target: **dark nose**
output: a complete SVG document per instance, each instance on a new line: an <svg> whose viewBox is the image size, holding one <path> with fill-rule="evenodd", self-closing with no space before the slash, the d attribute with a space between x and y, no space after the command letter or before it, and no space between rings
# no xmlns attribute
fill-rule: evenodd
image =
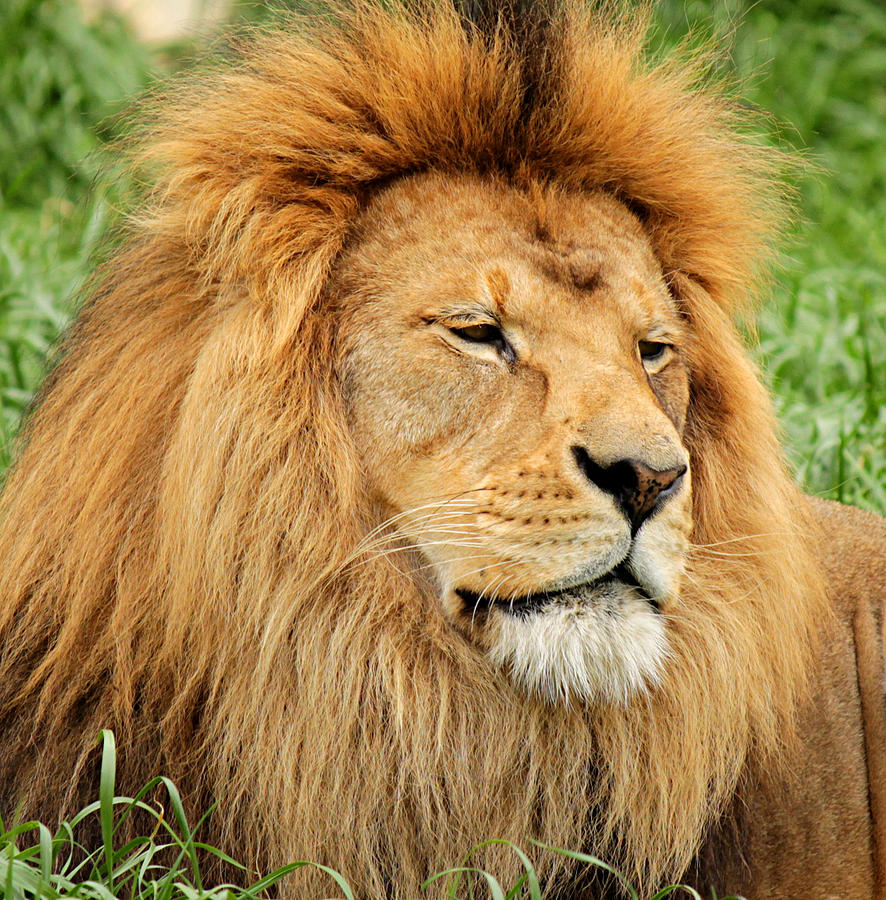
<svg viewBox="0 0 886 900"><path fill-rule="evenodd" d="M634 534L642 524L666 499L677 491L687 467L683 465L665 470L656 470L635 459L624 459L608 465L598 465L583 446L573 446L572 451L579 468L586 477L601 490L613 496L615 500L631 524Z"/></svg>

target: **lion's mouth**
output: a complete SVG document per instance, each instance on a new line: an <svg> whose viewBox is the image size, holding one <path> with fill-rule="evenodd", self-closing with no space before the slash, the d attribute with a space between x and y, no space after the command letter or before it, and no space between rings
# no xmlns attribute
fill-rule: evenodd
<svg viewBox="0 0 886 900"><path fill-rule="evenodd" d="M622 562L604 575L591 581L557 590L547 590L520 596L503 596L480 593L464 588L456 588L455 593L463 602L467 610L474 612L497 608L517 617L526 617L537 613L554 604L564 605L592 601L604 594L610 594L626 589L647 601L653 610L659 611L658 600L642 585Z"/></svg>

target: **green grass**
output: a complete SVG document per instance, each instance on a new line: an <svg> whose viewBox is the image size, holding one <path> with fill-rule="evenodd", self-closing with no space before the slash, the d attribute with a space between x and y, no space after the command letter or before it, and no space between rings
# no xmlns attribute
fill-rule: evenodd
<svg viewBox="0 0 886 900"><path fill-rule="evenodd" d="M116 749L112 733L105 730L100 737L103 744L99 798L62 824L54 834L42 823L31 821L4 827L0 820L0 896L9 900L55 900L62 897L77 897L86 900L107 900L123 896L133 900L196 900L200 898L226 900L267 897L281 879L310 863L293 863L252 881L246 889L228 885L205 885L200 871L200 855L211 854L248 873L247 869L226 854L199 841L200 821L192 828L185 813L178 790L168 778L155 777L133 797L115 796ZM154 826L150 834L123 841L119 837L120 827L136 808L149 816ZM98 816L103 846L88 853L76 839L83 821ZM329 869L331 890L337 885L347 900L354 900L350 888L339 874Z"/></svg>
<svg viewBox="0 0 886 900"><path fill-rule="evenodd" d="M272 897L281 881L304 867L315 866L328 874L330 895L355 900L347 879L331 868L305 861L290 863L252 881L246 888L227 884L207 885L200 873L200 857L212 853L243 872L248 882L249 870L222 851L199 841L199 830L208 813L193 828L187 819L177 787L167 778L155 777L132 798L115 795L116 751L113 733L103 730L99 797L52 832L43 824L34 820L5 827L0 819L0 897L10 900L53 900L75 897L85 900L111 900L118 897L140 900L237 900ZM439 881L445 885L448 900L472 900L483 896L495 900L544 900L539 880L530 858L520 848L503 841L489 841L508 845L519 858L525 872L513 885L503 886L490 874L470 866L470 853L463 864L430 877L422 887L422 896L438 896ZM638 893L628 881L611 867L594 856L535 844L537 850L567 856L583 864L608 871L623 885L628 900L639 900ZM152 833L123 841L120 837L121 827L135 809L147 814L153 824ZM98 816L103 845L89 853L76 840L83 821ZM654 893L648 900L662 900L673 895L702 900L692 887L671 884ZM286 882L288 891L298 890L297 874Z"/></svg>
<svg viewBox="0 0 886 900"><path fill-rule="evenodd" d="M106 15L86 24L79 15L77 4L61 0L5 0L0 6L0 471L9 461L10 440L45 370L47 354L73 313L73 297L91 267L92 257L112 216L115 189L98 183L101 144L116 133L113 116L126 106L128 97L147 86L151 78L150 53L138 45L119 19Z"/></svg>
<svg viewBox="0 0 886 900"><path fill-rule="evenodd" d="M725 36L722 74L741 83L740 97L772 113L773 140L803 153L807 170L795 186L799 199L797 220L791 230L774 288L759 316L755 352L773 390L777 413L783 427L788 456L802 485L812 493L886 513L886 165L886 7L875 0L776 0L709 2L663 3L660 18L670 41L693 26Z"/></svg>

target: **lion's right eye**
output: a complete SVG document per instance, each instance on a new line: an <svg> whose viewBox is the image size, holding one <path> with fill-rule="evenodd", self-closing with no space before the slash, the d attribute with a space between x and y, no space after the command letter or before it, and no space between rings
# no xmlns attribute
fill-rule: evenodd
<svg viewBox="0 0 886 900"><path fill-rule="evenodd" d="M481 322L466 324L450 324L446 326L451 333L461 340L469 344L489 346L493 348L502 360L510 366L516 362L517 358L516 352L498 325L490 322Z"/></svg>

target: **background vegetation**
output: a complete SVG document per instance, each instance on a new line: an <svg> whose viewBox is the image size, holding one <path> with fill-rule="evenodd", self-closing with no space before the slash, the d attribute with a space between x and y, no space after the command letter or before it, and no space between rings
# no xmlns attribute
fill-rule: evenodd
<svg viewBox="0 0 886 900"><path fill-rule="evenodd" d="M791 462L801 483L811 492L886 513L886 29L886 6L876 0L662 0L656 5L659 44L672 44L691 31L695 39L716 35L723 49L719 72L734 81L738 98L771 112L769 140L801 150L811 165L797 183L798 213L776 282L759 319L755 352L773 388ZM131 96L180 65L182 56L201 54L201 40L187 40L177 47L143 47L120 19L106 14L85 21L72 0L4 0L0 5L0 472L8 463L18 422L46 368L47 354L72 314L78 286L89 271L103 235L119 215L126 183L100 181L101 146L121 128L118 116ZM4 833L0 822L0 874L0 896L35 895L60 896L47 879L55 844L37 827ZM234 21L262 21L269 17L265 6L241 2L233 8ZM17 845L24 833L33 833L39 846L16 869ZM131 857L125 854L106 860L107 868ZM110 896L100 884L89 896ZM151 896L174 896L165 890L150 889ZM31 874L13 884L12 872ZM175 896L189 896L188 882Z"/></svg>

